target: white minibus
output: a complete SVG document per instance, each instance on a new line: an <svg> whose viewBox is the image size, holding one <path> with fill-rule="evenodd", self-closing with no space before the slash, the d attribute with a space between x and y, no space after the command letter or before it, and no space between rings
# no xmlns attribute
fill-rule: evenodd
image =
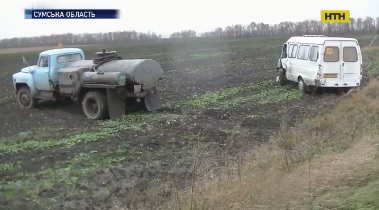
<svg viewBox="0 0 379 210"><path fill-rule="evenodd" d="M282 52L277 65L277 74L276 81L283 86L289 81L298 83L298 88L305 93L309 93L319 87L331 87L347 89L360 86L362 79L362 58L361 49L357 40L353 38L335 37L329 37L321 35L306 35L302 36L296 36L289 38L282 48Z"/></svg>

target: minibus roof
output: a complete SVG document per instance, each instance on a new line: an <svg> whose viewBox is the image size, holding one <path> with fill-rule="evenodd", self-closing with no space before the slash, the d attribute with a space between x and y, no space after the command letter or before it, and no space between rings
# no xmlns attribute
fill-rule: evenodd
<svg viewBox="0 0 379 210"><path fill-rule="evenodd" d="M318 36L295 36L288 39L287 42L291 43L295 43L314 44L321 44L321 45L325 43L325 41L354 41L358 43L357 39L353 38L340 37L336 37Z"/></svg>

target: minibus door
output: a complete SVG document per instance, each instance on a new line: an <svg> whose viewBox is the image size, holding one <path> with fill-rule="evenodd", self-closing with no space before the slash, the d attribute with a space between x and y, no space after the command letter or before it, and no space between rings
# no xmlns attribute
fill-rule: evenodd
<svg viewBox="0 0 379 210"><path fill-rule="evenodd" d="M342 52L342 63L341 72L344 80L350 80L355 81L359 80L360 76L361 67L360 56L361 56L358 52L357 47L357 43L353 41L343 41L341 42Z"/></svg>
<svg viewBox="0 0 379 210"><path fill-rule="evenodd" d="M341 65L342 67L341 59L342 55L341 48L341 41L336 41L332 40L334 41L325 41L325 45L323 55L323 63L324 61L323 70L323 78L327 79L336 80L342 78Z"/></svg>

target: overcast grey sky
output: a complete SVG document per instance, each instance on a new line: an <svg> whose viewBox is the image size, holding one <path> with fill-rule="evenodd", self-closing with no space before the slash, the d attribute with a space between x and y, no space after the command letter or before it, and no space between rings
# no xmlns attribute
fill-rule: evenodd
<svg viewBox="0 0 379 210"><path fill-rule="evenodd" d="M65 33L85 33L133 30L144 32L153 31L163 35L186 29L192 29L198 32L210 31L219 26L223 27L235 24L248 24L253 21L273 24L285 21L298 21L308 19L320 19L320 9L343 9L350 10L352 17L364 17L368 16L379 17L379 0L281 0L262 0L258 1L246 0L207 0L102 0L11 0L2 5L0 9L0 38L24 37ZM30 9L33 5L33 8L80 9L120 9L121 13L120 19L106 20L37 20L24 20L24 9Z"/></svg>

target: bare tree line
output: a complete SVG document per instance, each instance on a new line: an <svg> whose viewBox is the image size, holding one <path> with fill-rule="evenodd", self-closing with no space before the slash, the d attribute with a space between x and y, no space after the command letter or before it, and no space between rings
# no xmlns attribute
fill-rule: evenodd
<svg viewBox="0 0 379 210"><path fill-rule="evenodd" d="M237 24L223 28L219 27L212 31L198 35L194 30L187 30L171 33L170 38L175 39L187 39L200 37L217 38L267 37L300 35L305 34L322 34L332 36L338 35L359 34L374 34L379 32L379 16L375 19L371 17L365 18L350 18L350 23L331 23L327 24L314 20L307 20L300 22L282 22L278 24L271 25L269 24L252 22L248 25ZM157 40L162 39L164 36L151 32L145 33L133 31L123 31L119 32L96 33L76 34L69 33L65 34L56 34L45 36L14 38L0 40L0 48L19 47L50 46L62 43L65 45L97 44L104 43L120 43L140 41Z"/></svg>

